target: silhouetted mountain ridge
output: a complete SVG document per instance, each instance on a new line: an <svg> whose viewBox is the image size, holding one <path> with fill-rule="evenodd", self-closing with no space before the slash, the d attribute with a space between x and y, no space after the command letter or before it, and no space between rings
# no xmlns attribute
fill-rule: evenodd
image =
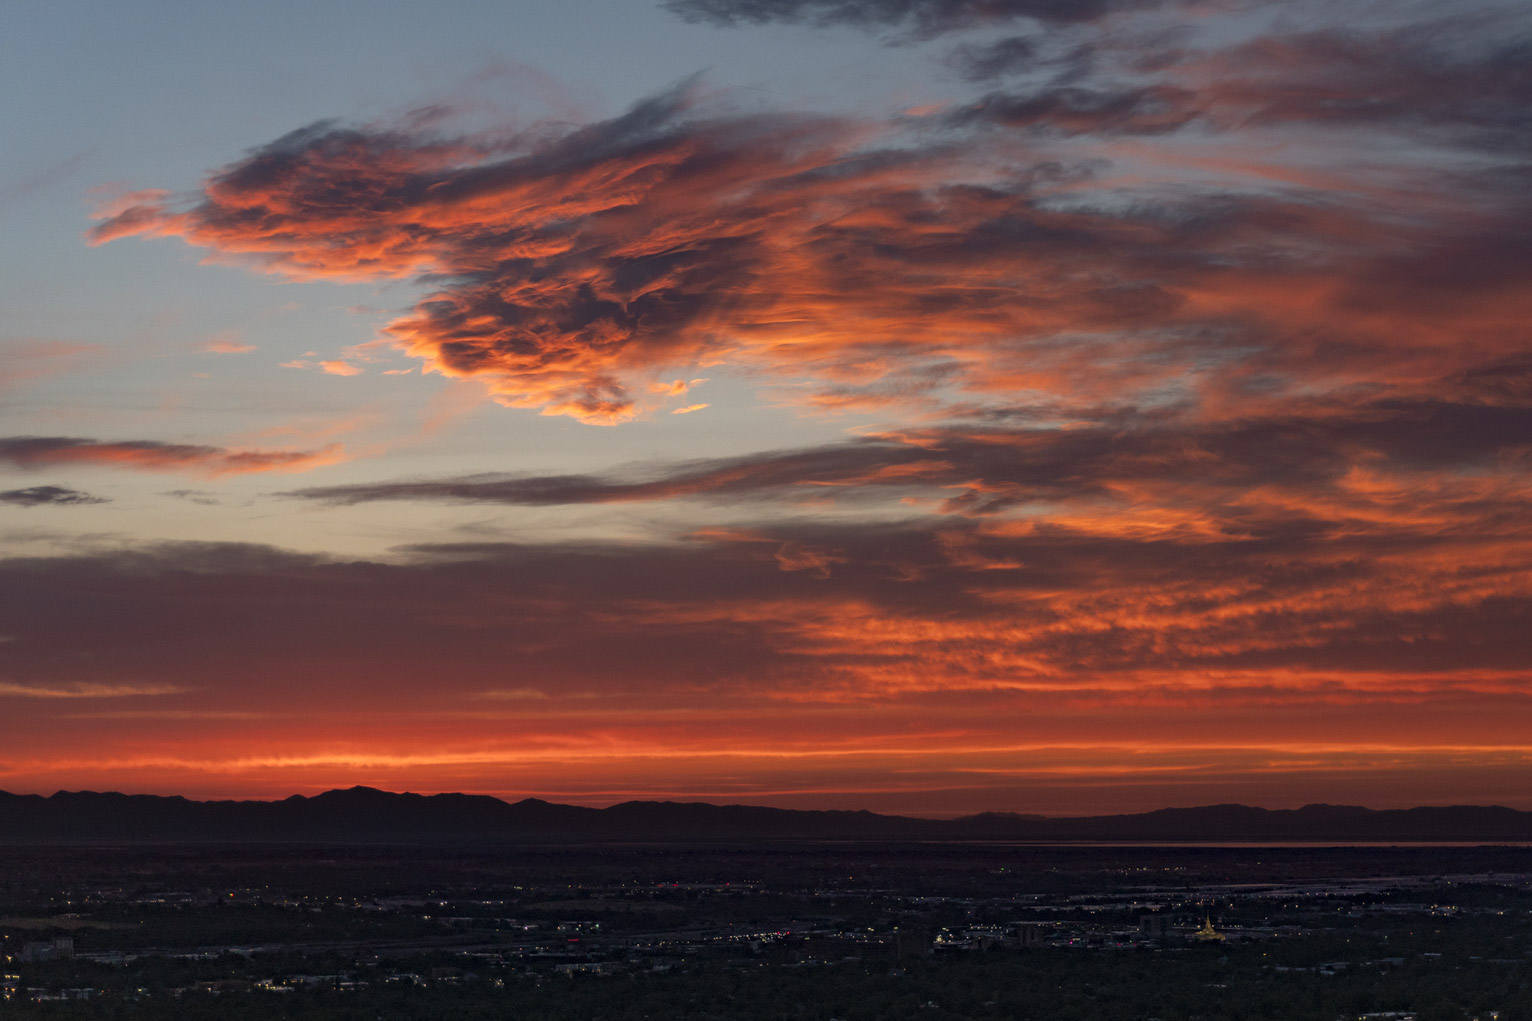
<svg viewBox="0 0 1532 1021"><path fill-rule="evenodd" d="M1062 818L994 812L942 820L877 814L864 810L797 810L760 806L663 801L630 801L598 809L528 798L512 803L486 795L393 793L360 786L307 797L296 795L277 801L192 801L185 797L61 791L51 796L0 793L0 843L180 843L185 842L360 843L541 843L814 840L883 841L932 840L1087 841L1532 841L1532 813L1499 806L1449 806L1378 810L1357 806L1313 804L1297 809L1272 810L1236 804L1160 809L1138 814Z"/></svg>

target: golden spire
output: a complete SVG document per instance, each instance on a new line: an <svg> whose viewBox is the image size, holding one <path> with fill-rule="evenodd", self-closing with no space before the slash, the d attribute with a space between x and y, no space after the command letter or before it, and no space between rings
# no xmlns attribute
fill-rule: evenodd
<svg viewBox="0 0 1532 1021"><path fill-rule="evenodd" d="M1205 918L1204 925L1194 933L1194 939L1206 942L1223 941L1227 938L1225 935L1216 931L1211 922L1210 913L1205 913Z"/></svg>

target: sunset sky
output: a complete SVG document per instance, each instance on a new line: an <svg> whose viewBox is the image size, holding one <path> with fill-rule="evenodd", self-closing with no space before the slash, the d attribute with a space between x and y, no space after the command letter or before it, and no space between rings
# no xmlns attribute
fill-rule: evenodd
<svg viewBox="0 0 1532 1021"><path fill-rule="evenodd" d="M0 19L0 790L82 789L265 799L359 784L593 804L652 797L945 815L985 810L1078 814L1231 802L1532 805L1532 17L1526 3L1385 0L450 0L440 3L9 0Z"/></svg>

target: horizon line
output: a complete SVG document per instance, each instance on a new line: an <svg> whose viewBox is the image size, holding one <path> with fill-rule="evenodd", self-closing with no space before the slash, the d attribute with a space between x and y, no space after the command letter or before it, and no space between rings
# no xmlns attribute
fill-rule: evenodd
<svg viewBox="0 0 1532 1021"><path fill-rule="evenodd" d="M1327 802L1309 802L1295 808L1274 808L1242 802L1215 802L1193 805L1166 805L1137 811L1066 815L998 809L987 809L950 816L915 815L896 812L880 812L865 808L793 808L777 805L666 798L630 798L599 806L557 801L531 794L513 800L499 795L446 790L427 793L412 791L393 791L364 784L355 784L349 787L335 787L307 795L299 793L266 798L209 797L201 798L178 794L130 793L114 790L56 790L50 794L14 792L0 788L0 795L49 799L62 795L88 795L176 799L199 804L276 804L294 799L311 800L328 795L362 791L398 797L452 797L489 798L507 805L515 805L531 801L563 807L601 811L627 804L678 804L701 805L718 808L742 808L801 813L832 813L865 814L882 817L937 821L951 821L993 815L1055 820L1130 817L1170 811L1192 811L1215 808L1241 808L1265 812L1291 812L1314 808L1353 809L1375 813L1458 808L1493 809L1532 815L1532 811L1501 804L1460 803L1417 804L1402 808L1374 808L1364 805Z"/></svg>

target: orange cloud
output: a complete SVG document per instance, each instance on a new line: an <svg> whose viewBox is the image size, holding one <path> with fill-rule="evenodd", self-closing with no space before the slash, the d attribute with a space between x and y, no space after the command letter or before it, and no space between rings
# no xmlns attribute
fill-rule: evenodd
<svg viewBox="0 0 1532 1021"><path fill-rule="evenodd" d="M1165 71L1187 84L1146 86L1125 100L1078 89L989 100L952 122L968 126L952 143L922 144L901 124L787 115L724 117L701 110L688 87L642 102L625 116L532 141L446 143L400 133L317 126L285 136L216 174L189 209L160 194L114 204L91 236L97 243L132 234L170 235L296 278L447 280L384 330L387 339L437 373L485 380L500 403L610 426L691 385L660 381L667 369L728 363L809 385L779 392L821 410L943 406L962 393L981 401L1026 399L1076 414L1173 398L1216 415L1222 405L1284 400L1368 384L1414 395L1434 381L1507 353L1532 301L1525 274L1493 270L1495 237L1507 247L1526 210L1508 193L1470 196L1420 207L1413 223L1394 216L1395 194L1329 199L1344 178L1311 175L1289 192L1221 190L1242 180L1239 159L1203 160L1210 173L1237 168L1204 194L1125 205L1087 169L1046 161L1020 170L995 130L1043 123L1066 133L1120 136L1122 117L1165 119L1139 136L1169 133L1218 99L1189 62ZM1351 54L1353 85L1382 73L1403 90L1411 79L1378 48ZM1358 99L1354 115L1394 128L1414 122L1403 108L1391 118ZM1476 278L1442 268L1446 251L1482 269ZM1320 351L1311 338L1329 333L1347 338ZM1421 195L1444 184L1422 170ZM355 372L348 362L319 362L328 372ZM1331 75L1316 57L1304 74ZM1328 52L1317 36L1297 48ZM1477 64L1454 72L1472 82ZM1229 116L1226 131L1252 121ZM1263 103L1292 101L1273 90Z"/></svg>
<svg viewBox="0 0 1532 1021"><path fill-rule="evenodd" d="M313 133L284 140L209 184L206 204L188 213L144 214L129 227L181 234L220 251L260 253L274 269L305 277L405 276L426 270L461 278L387 327L394 342L437 372L487 379L502 403L611 425L643 410L632 381L662 369L724 358L822 382L806 399L819 403L902 404L949 385L985 393L1030 391L1081 400L1080 381L1096 371L1101 398L1133 394L1184 376L1193 359L1240 362L1163 334L1204 332L1241 318L1272 330L1263 347L1343 315L1357 347L1325 371L1325 386L1348 382L1358 371L1408 380L1410 352L1396 348L1401 329L1420 336L1419 313L1346 312L1348 277L1361 286L1384 250L1414 243L1361 217L1267 200L1219 210L1219 221L1191 236L1174 221L1136 220L1089 210L1054 211L1041 206L1030 189L928 189L931 176L954 171L947 154L879 154L856 149L857 131L832 121L726 125L683 120L684 100L672 96L657 115L674 120L666 130L612 152L597 144L535 152L488 165L435 164L464 152L351 133ZM1239 250L1289 243L1272 232L1279 217L1284 236L1298 227L1322 265L1315 274L1262 266L1259 278L1239 271ZM359 194L399 192L398 205L311 208L305 190L349 174ZM247 235L231 213L253 207L282 229ZM1513 304L1473 326L1484 337L1507 324ZM630 130L620 121L587 129L593 139ZM413 199L416 177L429 165L435 182ZM1307 354L1272 350L1274 370ZM110 220L99 241L128 229Z"/></svg>
<svg viewBox="0 0 1532 1021"><path fill-rule="evenodd" d="M235 334L229 334L215 337L203 345L201 350L208 353L223 354L239 354L248 353L258 350L256 346L241 342Z"/></svg>

